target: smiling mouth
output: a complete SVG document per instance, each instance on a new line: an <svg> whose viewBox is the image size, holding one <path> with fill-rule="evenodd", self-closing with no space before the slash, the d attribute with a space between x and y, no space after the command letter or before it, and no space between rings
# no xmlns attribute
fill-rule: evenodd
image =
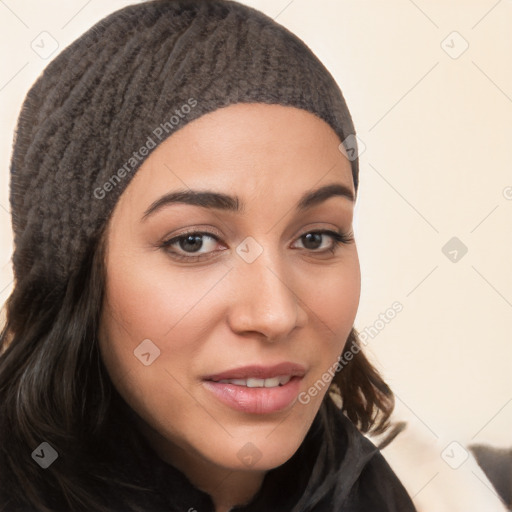
<svg viewBox="0 0 512 512"><path fill-rule="evenodd" d="M244 413L253 414L267 414L280 412L290 409L297 400L303 376L282 375L264 379L253 378L241 379L203 380L204 388L226 406Z"/></svg>
<svg viewBox="0 0 512 512"><path fill-rule="evenodd" d="M258 378L236 379L224 379L216 381L212 379L212 382L216 382L220 383L229 384L251 388L269 388L280 387L286 384L291 380L292 376L290 375L284 375L275 377L263 379Z"/></svg>

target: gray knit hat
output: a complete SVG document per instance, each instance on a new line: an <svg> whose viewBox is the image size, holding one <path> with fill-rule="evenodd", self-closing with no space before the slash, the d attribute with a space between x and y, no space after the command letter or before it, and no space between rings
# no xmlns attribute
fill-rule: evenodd
<svg viewBox="0 0 512 512"><path fill-rule="evenodd" d="M227 0L156 0L126 7L104 18L58 55L47 67L27 94L18 122L11 164L10 199L15 247L13 262L15 278L45 285L48 289L63 290L72 272L80 268L87 251L99 236L123 191L143 161L157 145L189 122L221 107L240 102L258 102L293 106L314 113L329 124L343 142L350 136L350 154L357 154L354 125L342 94L332 76L305 44L288 30L257 10ZM351 158L354 187L358 187L358 158Z"/></svg>

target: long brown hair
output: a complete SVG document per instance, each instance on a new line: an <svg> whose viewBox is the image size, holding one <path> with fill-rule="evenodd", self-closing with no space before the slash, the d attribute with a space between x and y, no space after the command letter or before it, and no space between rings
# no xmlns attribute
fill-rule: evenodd
<svg viewBox="0 0 512 512"><path fill-rule="evenodd" d="M341 358L344 363L333 377L332 383L338 386L341 395L343 411L359 429L362 433L381 434L389 427L389 420L394 408L394 396L390 388L383 379L378 370L373 366L364 353L358 331L353 326L348 337L343 354L352 353L352 358L348 361Z"/></svg>

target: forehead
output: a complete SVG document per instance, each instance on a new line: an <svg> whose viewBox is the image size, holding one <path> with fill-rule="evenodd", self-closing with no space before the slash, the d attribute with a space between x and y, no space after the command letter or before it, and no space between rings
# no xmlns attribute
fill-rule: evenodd
<svg viewBox="0 0 512 512"><path fill-rule="evenodd" d="M325 122L310 112L292 107L262 104L236 104L209 113L189 123L162 142L146 159L123 195L148 203L160 195L174 189L236 190L237 194L250 206L251 198L285 201L287 196L294 197L306 190L334 182L345 184L355 196L350 162L339 148L341 142L332 128Z"/></svg>

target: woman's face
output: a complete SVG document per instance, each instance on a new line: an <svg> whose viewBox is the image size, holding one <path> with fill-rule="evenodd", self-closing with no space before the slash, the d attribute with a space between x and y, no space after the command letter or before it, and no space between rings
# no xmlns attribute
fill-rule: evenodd
<svg viewBox="0 0 512 512"><path fill-rule="evenodd" d="M143 420L142 427L163 458L184 469L201 463L223 468L261 471L279 466L291 457L302 442L320 406L332 376L332 370L351 330L360 300L360 269L355 242L336 242L333 233L349 235L352 229L354 202L347 195L354 194L350 162L338 148L340 141L330 126L312 114L296 108L262 104L237 104L210 113L184 126L154 150L141 167L118 201L109 224L106 264L107 272L106 294L100 330L101 356L118 391ZM248 366L261 366L233 375L229 371ZM305 197L328 185L337 185L329 191ZM240 379L233 383L212 383L232 377ZM293 367L283 366L272 373L272 366L290 362ZM194 195L208 191L209 196Z"/></svg>

